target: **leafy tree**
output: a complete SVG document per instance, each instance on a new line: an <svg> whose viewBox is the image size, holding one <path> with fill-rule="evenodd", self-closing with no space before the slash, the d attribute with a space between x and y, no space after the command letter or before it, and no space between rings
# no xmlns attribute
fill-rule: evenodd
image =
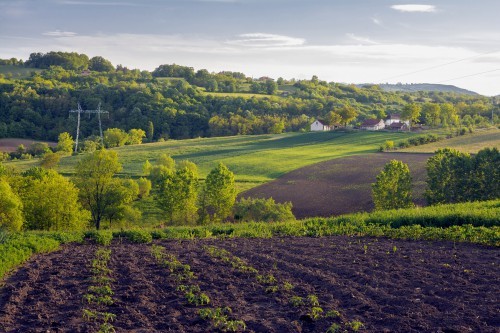
<svg viewBox="0 0 500 333"><path fill-rule="evenodd" d="M156 164L160 166L164 166L169 169L172 170L175 168L175 160L170 156L166 154L161 154L158 159L156 163Z"/></svg>
<svg viewBox="0 0 500 333"><path fill-rule="evenodd" d="M60 160L61 156L59 153L47 152L43 157L40 162L40 166L46 169L51 169L56 168Z"/></svg>
<svg viewBox="0 0 500 333"><path fill-rule="evenodd" d="M188 160L182 160L177 163L177 169L187 168L188 169L193 172L193 173L198 179L198 168L196 164Z"/></svg>
<svg viewBox="0 0 500 333"><path fill-rule="evenodd" d="M409 103L404 106L401 112L401 119L410 121L410 126L415 123L419 121L418 120L420 116L421 109L420 105L419 105L415 103Z"/></svg>
<svg viewBox="0 0 500 333"><path fill-rule="evenodd" d="M149 161L150 160L146 160L142 167L143 174L146 176L149 176L151 172L153 166L152 165Z"/></svg>
<svg viewBox="0 0 500 333"><path fill-rule="evenodd" d="M147 130L146 135L149 142L152 142L154 137L154 125L152 121L148 121Z"/></svg>
<svg viewBox="0 0 500 333"><path fill-rule="evenodd" d="M28 153L34 156L39 157L45 154L46 153L51 151L47 143L43 142L36 142L32 144L31 144L28 149Z"/></svg>
<svg viewBox="0 0 500 333"><path fill-rule="evenodd" d="M71 135L67 132L64 132L58 135L58 143L56 147L56 151L68 154L71 154L75 143Z"/></svg>
<svg viewBox="0 0 500 333"><path fill-rule="evenodd" d="M180 225L181 224L192 224L196 221L197 209L196 203L197 203L198 180L194 173L187 168L176 169L175 173L170 173L164 180L160 187L157 200L160 208L166 213L167 220L172 224Z"/></svg>
<svg viewBox="0 0 500 333"><path fill-rule="evenodd" d="M20 231L23 223L23 212L22 214L23 205L21 200L18 195L14 192L9 184L5 178L0 177L0 228L5 229L9 231Z"/></svg>
<svg viewBox="0 0 500 333"><path fill-rule="evenodd" d="M372 186L372 195L375 206L375 209L379 210L405 208L413 207L411 188L411 177L408 165L400 161L392 160L384 166L384 168L377 177L375 182Z"/></svg>
<svg viewBox="0 0 500 333"><path fill-rule="evenodd" d="M270 79L269 78L266 82L265 87L266 85L266 90L267 94L272 95L276 93L278 89L278 85L274 80Z"/></svg>
<svg viewBox="0 0 500 333"><path fill-rule="evenodd" d="M144 137L146 137L146 134L144 130L140 129L130 129L128 132L128 134L126 144L132 145L137 144L141 144Z"/></svg>
<svg viewBox="0 0 500 333"><path fill-rule="evenodd" d="M86 228L90 219L90 213L82 207L78 200L78 189L67 179L53 170L42 174L32 173L33 177L26 173L26 184L21 192L21 194L24 205L23 209L26 221L24 228L34 230L62 230L66 231L79 230Z"/></svg>
<svg viewBox="0 0 500 333"><path fill-rule="evenodd" d="M470 190L472 191L471 200L488 200L500 198L500 151L496 148L486 148L479 151L472 159L472 175Z"/></svg>
<svg viewBox="0 0 500 333"><path fill-rule="evenodd" d="M472 188L470 187L472 162L469 154L462 153L456 150L446 148L437 150L434 156L428 159L426 166L427 172L427 184L428 188L425 194L427 200L429 204L448 203L452 203L466 201L470 198L470 192Z"/></svg>
<svg viewBox="0 0 500 333"><path fill-rule="evenodd" d="M111 227L113 221L120 221L133 212L134 208L129 204L139 196L139 185L134 181L130 179L122 181L118 179L113 179L107 191L105 198L105 207L103 215L103 219L108 220Z"/></svg>
<svg viewBox="0 0 500 333"><path fill-rule="evenodd" d="M212 222L220 222L227 218L231 213L232 208L235 202L237 192L235 186L234 175L223 163L219 163L217 167L215 168L207 175L201 201L201 223L205 223L207 218Z"/></svg>
<svg viewBox="0 0 500 333"><path fill-rule="evenodd" d="M324 119L324 121L328 124L326 125L332 126L336 124L340 124L342 122L342 118L339 114L334 111L330 111L326 116Z"/></svg>
<svg viewBox="0 0 500 333"><path fill-rule="evenodd" d="M100 56L95 56L89 60L89 66L88 66L90 70L100 72L107 72L114 71L114 67L109 60L107 60Z"/></svg>
<svg viewBox="0 0 500 333"><path fill-rule="evenodd" d="M426 103L422 105L421 112L424 120L427 125L432 126L438 126L441 121L441 109L439 105L434 103Z"/></svg>
<svg viewBox="0 0 500 333"><path fill-rule="evenodd" d="M121 129L117 128L110 128L106 130L105 130L103 134L103 138L105 147L107 148L118 147L122 146L126 143L128 139L128 135L126 132Z"/></svg>
<svg viewBox="0 0 500 333"><path fill-rule="evenodd" d="M355 108L350 105L346 105L335 111L340 115L343 124L346 125L356 118L358 114L358 113Z"/></svg>
<svg viewBox="0 0 500 333"><path fill-rule="evenodd" d="M117 152L109 151L103 149L84 156L77 165L76 170L76 183L80 190L80 197L84 207L90 210L93 223L96 229L100 229L101 221L105 216L106 210L110 204L108 198L113 192L115 185L116 187L114 176L117 172L121 171L122 167L118 160Z"/></svg>
<svg viewBox="0 0 500 333"><path fill-rule="evenodd" d="M152 187L152 183L149 179L142 177L138 179L139 191L139 198L145 198L149 196Z"/></svg>

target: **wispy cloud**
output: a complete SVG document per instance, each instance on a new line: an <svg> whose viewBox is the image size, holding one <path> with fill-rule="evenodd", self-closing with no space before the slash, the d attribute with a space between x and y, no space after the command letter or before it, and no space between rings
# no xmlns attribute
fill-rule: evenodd
<svg viewBox="0 0 500 333"><path fill-rule="evenodd" d="M412 4L405 4L403 5L394 5L390 7L393 9L402 12L426 12L424 13L436 12L436 6L432 5Z"/></svg>
<svg viewBox="0 0 500 333"><path fill-rule="evenodd" d="M379 26L383 26L383 22L379 19L375 17L372 17L371 19L373 23Z"/></svg>
<svg viewBox="0 0 500 333"><path fill-rule="evenodd" d="M245 34L239 35L240 39L232 40L226 42L227 44L232 45L251 47L272 47L295 46L299 46L305 44L305 39L287 36L274 34L264 33L249 33Z"/></svg>
<svg viewBox="0 0 500 333"><path fill-rule="evenodd" d="M346 35L351 39L362 44L379 44L367 37L364 37L356 35L352 33L347 33Z"/></svg>
<svg viewBox="0 0 500 333"><path fill-rule="evenodd" d="M42 33L42 35L46 36L55 37L73 37L77 35L77 33L73 32L57 30L53 31L50 31Z"/></svg>

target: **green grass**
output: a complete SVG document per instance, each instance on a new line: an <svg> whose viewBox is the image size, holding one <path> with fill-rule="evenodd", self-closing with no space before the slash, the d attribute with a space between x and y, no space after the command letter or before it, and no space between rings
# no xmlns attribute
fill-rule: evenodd
<svg viewBox="0 0 500 333"><path fill-rule="evenodd" d="M495 147L500 149L500 129L496 128L491 128L489 129L480 129L473 133L424 145L411 147L399 150L397 152L408 152L431 153L441 148L452 148L465 153L476 153L480 150L487 147Z"/></svg>
<svg viewBox="0 0 500 333"><path fill-rule="evenodd" d="M323 161L346 156L376 152L379 146L387 140L397 141L406 139L415 134L403 133L352 131L335 131L329 132L294 133L275 135L241 136L214 138L205 138L175 141L120 147L113 149L118 153L120 161L123 165L122 176L139 177L142 173L142 166L147 158L153 164L161 154L170 154L176 161L187 159L197 164L202 178L220 162L226 164L235 175L239 190L245 190L257 185L277 178L295 169ZM73 174L76 164L82 155L62 158L60 164L59 171L67 175ZM37 164L37 160L5 162L5 164L24 170Z"/></svg>

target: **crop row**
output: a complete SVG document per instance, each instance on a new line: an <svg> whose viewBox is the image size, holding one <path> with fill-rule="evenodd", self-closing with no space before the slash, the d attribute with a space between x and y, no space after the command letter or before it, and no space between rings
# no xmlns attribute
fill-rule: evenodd
<svg viewBox="0 0 500 333"><path fill-rule="evenodd" d="M337 309L321 306L318 297L314 294L310 294L305 297L300 296L293 292L294 287L289 281L281 281L270 273L261 273L254 267L245 262L245 261L226 250L215 246L204 246L203 248L209 256L221 262L230 266L238 272L247 274L263 287L266 293L280 293L282 297L286 300L288 304L306 313L298 318L303 321L315 321L321 319L336 319L337 322L331 324L326 333L331 333L340 332L341 329L350 329L355 332L364 326L361 321L354 320L350 322L344 319L346 318Z"/></svg>
<svg viewBox="0 0 500 333"><path fill-rule="evenodd" d="M219 329L224 332L236 332L246 330L246 325L244 321L236 319L231 319L232 310L228 306L215 308L206 306L210 303L210 298L206 293L202 292L200 287L196 282L196 277L191 270L190 266L179 261L175 255L165 252L165 247L154 245L151 248L151 254L159 265L168 269L171 279L176 284L176 292L183 293L187 303L200 308L197 314L204 320L209 320L214 328Z"/></svg>
<svg viewBox="0 0 500 333"><path fill-rule="evenodd" d="M91 262L90 269L92 275L90 279L91 281L86 294L83 295L83 299L87 306L83 310L82 316L84 320L98 323L99 327L98 333L104 333L115 332L114 326L110 323L116 319L116 315L107 311L108 307L114 304L114 301L112 297L114 293L111 287L113 280L111 276L112 272L108 266L111 254L111 250L107 248L98 248L95 253L95 255Z"/></svg>

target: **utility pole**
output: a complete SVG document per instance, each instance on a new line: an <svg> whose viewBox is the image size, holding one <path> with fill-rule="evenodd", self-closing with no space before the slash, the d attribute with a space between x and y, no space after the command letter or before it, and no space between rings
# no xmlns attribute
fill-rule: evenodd
<svg viewBox="0 0 500 333"><path fill-rule="evenodd" d="M98 104L98 108L95 110L83 110L81 107L79 103L78 104L78 109L76 110L71 110L68 112L73 113L77 113L77 127L75 145L75 153L77 152L78 148L79 137L80 127L80 118L81 113L88 113L90 118L90 114L95 113L98 115L99 127L101 142L102 146L103 144L103 135L101 118L100 114L104 113L109 114L109 112L107 111L101 110L100 105L101 107L101 103Z"/></svg>

